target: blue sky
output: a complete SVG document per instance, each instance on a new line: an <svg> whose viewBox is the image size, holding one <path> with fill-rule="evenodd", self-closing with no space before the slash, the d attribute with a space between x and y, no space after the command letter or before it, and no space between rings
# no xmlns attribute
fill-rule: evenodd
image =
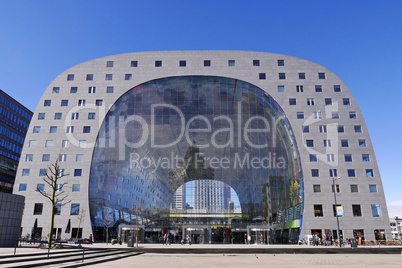
<svg viewBox="0 0 402 268"><path fill-rule="evenodd" d="M67 1L45 0L2 0L0 6L0 88L29 108L34 110L43 92L55 77L72 66L95 58L122 53L161 50L244 50L269 52L289 55L309 60L325 66L337 74L351 89L362 111L371 134L386 194L390 216L402 215L402 172L398 169L402 162L402 143L398 142L402 128L400 107L402 98L402 1L396 0L371 1L359 0L329 0L323 1L267 0L263 1L217 0L194 1L190 0L153 1L117 0L112 1L98 0L71 0Z"/></svg>

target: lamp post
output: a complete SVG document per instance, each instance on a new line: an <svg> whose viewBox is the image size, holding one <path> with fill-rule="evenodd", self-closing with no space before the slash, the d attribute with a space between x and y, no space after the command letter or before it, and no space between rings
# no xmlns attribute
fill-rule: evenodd
<svg viewBox="0 0 402 268"><path fill-rule="evenodd" d="M337 234L339 243L339 247L342 247L342 243L340 235L339 218L336 207L337 205L336 193L335 180L342 178L340 177L334 177L332 178L333 182L333 187L334 197L335 205L335 209L337 224Z"/></svg>

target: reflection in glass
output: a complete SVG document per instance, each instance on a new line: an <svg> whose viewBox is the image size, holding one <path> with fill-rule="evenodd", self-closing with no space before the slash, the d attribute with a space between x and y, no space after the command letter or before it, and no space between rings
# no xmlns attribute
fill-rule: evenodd
<svg viewBox="0 0 402 268"><path fill-rule="evenodd" d="M141 225L147 238L148 232L164 232L170 230L179 236L186 226L202 235L201 241L223 242L233 232L250 232L260 230L264 234L262 242L268 239L286 243L297 239L302 222L303 202L302 171L296 142L291 126L282 109L266 92L248 83L230 78L206 76L183 76L153 80L133 88L120 97L109 111L101 127L94 151L90 176L90 214L96 237L101 237L104 228L115 230L123 225ZM269 238L265 236L269 229ZM251 226L261 226L256 229Z"/></svg>

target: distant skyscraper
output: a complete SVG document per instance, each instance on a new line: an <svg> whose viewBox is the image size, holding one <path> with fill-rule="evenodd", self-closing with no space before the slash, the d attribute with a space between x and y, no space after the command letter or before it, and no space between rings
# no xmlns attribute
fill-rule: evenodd
<svg viewBox="0 0 402 268"><path fill-rule="evenodd" d="M0 191L3 192L12 193L15 177L23 146L26 133L33 113L28 109L0 89L0 141ZM27 184L22 183L16 187L18 187L20 191L27 191ZM33 155L26 155L25 161L33 161ZM35 146L35 142L32 142L31 147Z"/></svg>

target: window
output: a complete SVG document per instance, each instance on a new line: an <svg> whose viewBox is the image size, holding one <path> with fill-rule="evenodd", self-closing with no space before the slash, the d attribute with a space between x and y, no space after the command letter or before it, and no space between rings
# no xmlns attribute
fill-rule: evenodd
<svg viewBox="0 0 402 268"><path fill-rule="evenodd" d="M39 172L39 176L46 176L47 169L40 169Z"/></svg>
<svg viewBox="0 0 402 268"><path fill-rule="evenodd" d="M341 139L341 147L349 147L349 143L348 140L343 139L342 141Z"/></svg>
<svg viewBox="0 0 402 268"><path fill-rule="evenodd" d="M55 188L56 192L62 192L63 188L63 184L57 184Z"/></svg>
<svg viewBox="0 0 402 268"><path fill-rule="evenodd" d="M78 100L78 106L85 106L86 100L85 99L82 99Z"/></svg>
<svg viewBox="0 0 402 268"><path fill-rule="evenodd" d="M325 79L326 78L325 73L318 73L318 78L321 79Z"/></svg>
<svg viewBox="0 0 402 268"><path fill-rule="evenodd" d="M349 112L349 118L352 119L356 119L357 117L357 116L356 112Z"/></svg>
<svg viewBox="0 0 402 268"><path fill-rule="evenodd" d="M82 174L82 169L74 169L74 176L81 176Z"/></svg>
<svg viewBox="0 0 402 268"><path fill-rule="evenodd" d="M280 79L286 79L286 74L284 73L280 73L278 74L279 78Z"/></svg>
<svg viewBox="0 0 402 268"><path fill-rule="evenodd" d="M346 106L350 105L350 99L348 98L343 98L343 105L347 105Z"/></svg>
<svg viewBox="0 0 402 268"><path fill-rule="evenodd" d="M322 92L322 86L320 85L315 85L315 92Z"/></svg>
<svg viewBox="0 0 402 268"><path fill-rule="evenodd" d="M84 158L83 154L77 154L76 157L76 162L83 162L83 158Z"/></svg>
<svg viewBox="0 0 402 268"><path fill-rule="evenodd" d="M57 126L50 126L49 131L49 133L57 133Z"/></svg>
<svg viewBox="0 0 402 268"><path fill-rule="evenodd" d="M80 184L73 184L72 187L72 192L79 192L80 190Z"/></svg>
<svg viewBox="0 0 402 268"><path fill-rule="evenodd" d="M332 105L332 99L330 98L325 98L325 105Z"/></svg>
<svg viewBox="0 0 402 268"><path fill-rule="evenodd" d="M44 106L51 106L51 100L44 100Z"/></svg>
<svg viewBox="0 0 402 268"><path fill-rule="evenodd" d="M53 93L59 93L60 91L60 87L53 87L52 92Z"/></svg>
<svg viewBox="0 0 402 268"><path fill-rule="evenodd" d="M324 139L323 142L324 147L332 147L332 144L331 140Z"/></svg>
<svg viewBox="0 0 402 268"><path fill-rule="evenodd" d="M211 61L209 60L204 60L204 67L210 67L211 65Z"/></svg>
<svg viewBox="0 0 402 268"><path fill-rule="evenodd" d="M345 162L352 162L352 155L350 154L345 154L344 156Z"/></svg>
<svg viewBox="0 0 402 268"><path fill-rule="evenodd" d="M337 129L338 133L344 133L344 126L342 125L338 125Z"/></svg>
<svg viewBox="0 0 402 268"><path fill-rule="evenodd" d="M61 120L62 116L62 113L55 113L54 118L54 120Z"/></svg>
<svg viewBox="0 0 402 268"><path fill-rule="evenodd" d="M74 120L80 119L79 118L79 113L72 113L71 115L71 119Z"/></svg>
<svg viewBox="0 0 402 268"><path fill-rule="evenodd" d="M33 214L36 215L42 215L43 209L43 203L35 203L34 206L34 210Z"/></svg>
<svg viewBox="0 0 402 268"><path fill-rule="evenodd" d="M61 100L61 106L68 106L68 100Z"/></svg>
<svg viewBox="0 0 402 268"><path fill-rule="evenodd" d="M321 185L316 185L318 184L314 185L313 186L313 192L321 192Z"/></svg>
<svg viewBox="0 0 402 268"><path fill-rule="evenodd" d="M330 162L335 162L335 155L333 154L327 154L327 161Z"/></svg>
<svg viewBox="0 0 402 268"><path fill-rule="evenodd" d="M374 193L372 192L377 192L377 188L376 184L370 184L369 187L369 192Z"/></svg>
<svg viewBox="0 0 402 268"><path fill-rule="evenodd" d="M99 99L97 99L95 103L96 106L102 106L103 104L103 100Z"/></svg>
<svg viewBox="0 0 402 268"><path fill-rule="evenodd" d="M334 88L334 92L341 92L341 86L339 85L334 85L333 88Z"/></svg>
<svg viewBox="0 0 402 268"><path fill-rule="evenodd" d="M303 92L303 85L296 85L296 92L300 92L299 93Z"/></svg>
<svg viewBox="0 0 402 268"><path fill-rule="evenodd" d="M37 141L35 140L30 140L29 143L29 147L31 148L36 147L37 143Z"/></svg>
<svg viewBox="0 0 402 268"><path fill-rule="evenodd" d="M33 133L40 133L40 128L42 127L38 126L34 126L33 129Z"/></svg>
<svg viewBox="0 0 402 268"><path fill-rule="evenodd" d="M289 105L296 105L296 98L290 98L289 101Z"/></svg>
<svg viewBox="0 0 402 268"><path fill-rule="evenodd" d="M355 171L355 169L348 169L347 171L348 177L355 177L356 176Z"/></svg>
<svg viewBox="0 0 402 268"><path fill-rule="evenodd" d="M314 98L307 98L307 105L314 105Z"/></svg>
<svg viewBox="0 0 402 268"><path fill-rule="evenodd" d="M23 169L22 172L22 176L29 176L30 174L30 169Z"/></svg>
<svg viewBox="0 0 402 268"><path fill-rule="evenodd" d="M372 216L375 217L380 217L381 215L381 209L379 204L372 204L371 206L372 212Z"/></svg>
<svg viewBox="0 0 402 268"><path fill-rule="evenodd" d="M64 148L68 148L70 145L70 141L68 140L62 140L62 147Z"/></svg>
<svg viewBox="0 0 402 268"><path fill-rule="evenodd" d="M88 119L90 120L94 120L96 116L96 114L94 113L88 113Z"/></svg>
<svg viewBox="0 0 402 268"><path fill-rule="evenodd" d="M323 209L322 205L319 205L315 204L314 207L314 216L317 217L323 217Z"/></svg>
<svg viewBox="0 0 402 268"><path fill-rule="evenodd" d="M79 143L79 147L82 148L86 148L86 145L87 141L85 140L80 140Z"/></svg>
<svg viewBox="0 0 402 268"><path fill-rule="evenodd" d="M88 93L91 94L95 93L96 91L96 87L89 87L88 89Z"/></svg>
<svg viewBox="0 0 402 268"><path fill-rule="evenodd" d="M55 203L55 213L53 214L57 215L60 215L61 214L61 210L62 204L61 203L57 203L56 205Z"/></svg>
<svg viewBox="0 0 402 268"><path fill-rule="evenodd" d="M235 66L235 60L228 60L228 66L233 67L231 66Z"/></svg>
<svg viewBox="0 0 402 268"><path fill-rule="evenodd" d="M336 177L338 176L337 169L329 169L329 174L331 178Z"/></svg>
<svg viewBox="0 0 402 268"><path fill-rule="evenodd" d="M106 63L106 67L113 67L114 65L114 61L107 61Z"/></svg>
<svg viewBox="0 0 402 268"><path fill-rule="evenodd" d="M45 147L53 147L54 143L53 140L46 140L45 143Z"/></svg>
<svg viewBox="0 0 402 268"><path fill-rule="evenodd" d="M317 111L315 112L314 113L314 118L317 119L322 119L322 112L321 111Z"/></svg>
<svg viewBox="0 0 402 268"><path fill-rule="evenodd" d="M184 60L180 60L179 63L179 67L186 67L186 61Z"/></svg>
<svg viewBox="0 0 402 268"><path fill-rule="evenodd" d="M74 126L67 126L66 129L66 133L74 133Z"/></svg>
<svg viewBox="0 0 402 268"><path fill-rule="evenodd" d="M283 59L279 59L277 60L278 66L284 66L285 64Z"/></svg>
<svg viewBox="0 0 402 268"><path fill-rule="evenodd" d="M353 216L356 217L360 217L362 216L361 205L357 205L359 204L355 205L352 205Z"/></svg>
<svg viewBox="0 0 402 268"><path fill-rule="evenodd" d="M359 147L367 147L366 142L366 140L360 140L358 141Z"/></svg>
<svg viewBox="0 0 402 268"><path fill-rule="evenodd" d="M89 126L84 126L83 129L83 133L90 133L91 129L91 127Z"/></svg>
<svg viewBox="0 0 402 268"><path fill-rule="evenodd" d="M134 67L138 67L138 61L131 61L131 65L129 66Z"/></svg>
<svg viewBox="0 0 402 268"><path fill-rule="evenodd" d="M358 192L358 185L356 184L351 184L350 187L352 193Z"/></svg>
<svg viewBox="0 0 402 268"><path fill-rule="evenodd" d="M307 147L314 147L314 140L306 140L306 143Z"/></svg>
<svg viewBox="0 0 402 268"><path fill-rule="evenodd" d="M106 93L114 93L114 87L112 86L110 86L106 88Z"/></svg>
<svg viewBox="0 0 402 268"><path fill-rule="evenodd" d="M27 184L20 184L19 187L19 191L26 191L27 189Z"/></svg>
<svg viewBox="0 0 402 268"><path fill-rule="evenodd" d="M87 74L86 77L86 81L92 81L93 79L93 74Z"/></svg>
<svg viewBox="0 0 402 268"><path fill-rule="evenodd" d="M302 132L305 133L309 133L309 126L302 126Z"/></svg>
<svg viewBox="0 0 402 268"><path fill-rule="evenodd" d="M42 162L46 162L50 161L50 154L43 154L42 157Z"/></svg>
<svg viewBox="0 0 402 268"><path fill-rule="evenodd" d="M68 74L67 77L67 81L74 81L74 74Z"/></svg>
<svg viewBox="0 0 402 268"><path fill-rule="evenodd" d="M315 154L311 154L309 155L310 161L311 162L317 162L317 155Z"/></svg>
<svg viewBox="0 0 402 268"><path fill-rule="evenodd" d="M259 73L259 79L261 80L265 80L266 78L266 73Z"/></svg>
<svg viewBox="0 0 402 268"><path fill-rule="evenodd" d="M78 92L78 87L71 87L70 89L70 93L74 93L73 94Z"/></svg>
<svg viewBox="0 0 402 268"><path fill-rule="evenodd" d="M319 128L320 133L327 133L327 126L325 125L320 125Z"/></svg>
<svg viewBox="0 0 402 268"><path fill-rule="evenodd" d="M132 80L132 74L125 74L125 80Z"/></svg>
<svg viewBox="0 0 402 268"><path fill-rule="evenodd" d="M260 66L260 60L253 60L253 66Z"/></svg>
<svg viewBox="0 0 402 268"><path fill-rule="evenodd" d="M59 157L59 162L63 162L67 161L67 154L60 154Z"/></svg>
<svg viewBox="0 0 402 268"><path fill-rule="evenodd" d="M370 155L368 154L363 154L362 157L362 161L365 162L370 162Z"/></svg>
<svg viewBox="0 0 402 268"><path fill-rule="evenodd" d="M354 127L355 133L361 133L362 131L362 127L359 125L355 125Z"/></svg>
<svg viewBox="0 0 402 268"><path fill-rule="evenodd" d="M45 118L45 113L39 113L38 116L38 120L44 120Z"/></svg>
<svg viewBox="0 0 402 268"><path fill-rule="evenodd" d="M113 79L113 74L106 74L105 76L105 80L108 81L114 80Z"/></svg>
<svg viewBox="0 0 402 268"><path fill-rule="evenodd" d="M297 112L297 119L304 119L304 112Z"/></svg>
<svg viewBox="0 0 402 268"><path fill-rule="evenodd" d="M27 162L32 162L33 160L33 154L27 154L25 160Z"/></svg>
<svg viewBox="0 0 402 268"><path fill-rule="evenodd" d="M305 73L299 73L298 75L299 79L306 79Z"/></svg>
<svg viewBox="0 0 402 268"><path fill-rule="evenodd" d="M285 86L281 85L277 86L278 93L279 92L284 92L285 90Z"/></svg>
<svg viewBox="0 0 402 268"><path fill-rule="evenodd" d="M156 61L155 62L155 67L162 67L162 61L158 60Z"/></svg>
<svg viewBox="0 0 402 268"><path fill-rule="evenodd" d="M366 169L366 177L374 177L374 174L373 169Z"/></svg>
<svg viewBox="0 0 402 268"><path fill-rule="evenodd" d="M340 191L340 185L338 184L336 184L335 187L337 193L341 192ZM332 192L334 192L334 186L332 183L331 188Z"/></svg>
<svg viewBox="0 0 402 268"><path fill-rule="evenodd" d="M319 170L317 169L312 169L311 172L312 177L319 177Z"/></svg>
<svg viewBox="0 0 402 268"><path fill-rule="evenodd" d="M80 208L80 204L78 203L72 203L71 206L70 215L79 215Z"/></svg>

